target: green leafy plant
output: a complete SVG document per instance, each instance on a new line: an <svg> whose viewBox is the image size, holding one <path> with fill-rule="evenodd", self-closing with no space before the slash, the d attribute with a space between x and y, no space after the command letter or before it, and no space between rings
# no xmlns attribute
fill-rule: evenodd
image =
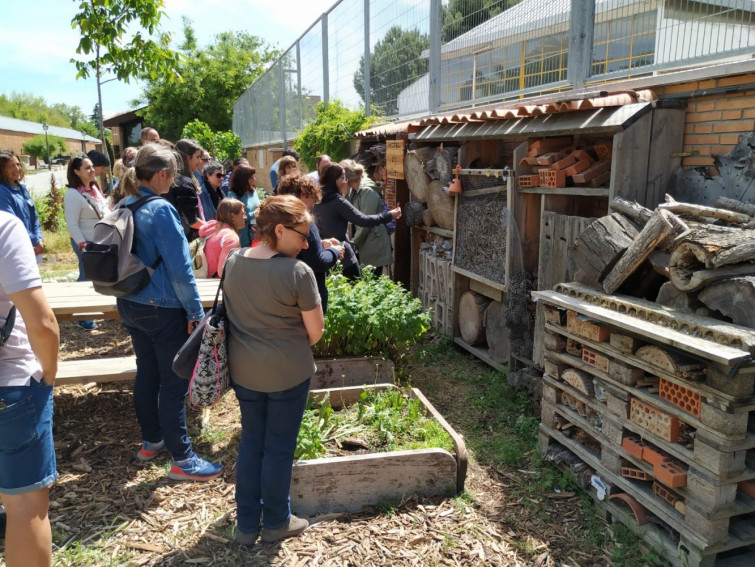
<svg viewBox="0 0 755 567"><path fill-rule="evenodd" d="M183 129L181 136L183 138L190 138L195 140L216 159L221 162L234 159L242 155L243 147L241 138L236 134L230 131L220 132L215 132L205 123L195 119L187 124Z"/></svg>
<svg viewBox="0 0 755 567"><path fill-rule="evenodd" d="M40 223L43 228L51 232L57 232L63 226L65 226L65 220L63 204L63 195L57 186L55 177L52 173L50 176L50 191L44 199L46 207L46 213L44 223L40 218Z"/></svg>
<svg viewBox="0 0 755 567"><path fill-rule="evenodd" d="M422 307L421 302L398 284L383 276L376 278L367 272L362 278L352 283L338 273L328 276L329 303L325 321L325 334L313 348L316 356L329 357L348 355L358 356L378 354L387 355L398 360L407 347L417 342L430 327L430 316Z"/></svg>
<svg viewBox="0 0 755 567"><path fill-rule="evenodd" d="M48 160L48 158L53 156L60 152L68 152L67 144L63 138L57 136L47 135L47 141L44 134L39 134L24 142L22 146L22 152L35 158ZM49 157L48 154L48 143L49 145Z"/></svg>
<svg viewBox="0 0 755 567"><path fill-rule="evenodd" d="M312 459L327 456L329 445L333 446L346 437L357 437L375 452L437 447L453 451L453 441L442 425L425 414L420 400L408 397L398 387L384 390L365 390L357 403L350 407L335 411L327 397L320 403L316 403L310 397L303 419L294 456L300 459Z"/></svg>
<svg viewBox="0 0 755 567"><path fill-rule="evenodd" d="M348 144L353 134L375 123L379 119L375 116L366 117L364 109L352 110L343 105L339 100L335 99L327 103L321 102L316 106L313 120L303 128L293 144L295 148L308 168L314 169L316 164L316 156L323 154L327 154L336 162L348 157Z"/></svg>

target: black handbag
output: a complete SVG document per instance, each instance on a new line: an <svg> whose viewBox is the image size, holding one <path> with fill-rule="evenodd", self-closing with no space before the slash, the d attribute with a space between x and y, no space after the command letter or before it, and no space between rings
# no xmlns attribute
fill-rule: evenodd
<svg viewBox="0 0 755 567"><path fill-rule="evenodd" d="M187 380L191 380L195 370L205 329L209 321L214 317L217 322L218 317L225 319L225 308L223 304L218 305L219 298L226 272L223 269L223 274L221 278L213 305L205 314L184 344L175 355L172 366L173 370L178 376Z"/></svg>

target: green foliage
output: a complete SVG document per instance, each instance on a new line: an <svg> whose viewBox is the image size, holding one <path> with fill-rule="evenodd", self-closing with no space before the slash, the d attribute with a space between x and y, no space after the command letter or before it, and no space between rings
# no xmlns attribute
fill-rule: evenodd
<svg viewBox="0 0 755 567"><path fill-rule="evenodd" d="M313 348L316 356L327 357L350 355L384 354L398 360L405 349L419 340L430 327L430 315L422 309L420 301L403 288L385 276L376 278L367 272L361 279L355 282L350 282L340 274L331 274L327 280L329 299L328 309L325 319L325 334Z"/></svg>
<svg viewBox="0 0 755 567"><path fill-rule="evenodd" d="M44 199L47 208L46 215L44 222L40 221L42 228L51 232L57 232L64 223L63 195L57 186L55 176L50 174L50 190L48 194ZM61 217L63 220L61 223Z"/></svg>
<svg viewBox="0 0 755 567"><path fill-rule="evenodd" d="M133 78L173 81L181 78L176 71L181 55L170 49L170 34L159 32L159 24L164 12L164 0L81 0L78 7L80 11L71 20L72 28L80 30L81 38L76 50L81 59L71 59L77 70L77 78L87 78L94 74L98 87L98 107L100 118L98 129L102 132L101 122L103 107L100 87L107 75L127 83Z"/></svg>
<svg viewBox="0 0 755 567"><path fill-rule="evenodd" d="M84 130L91 135L96 135L96 130L79 106L71 106L60 103L49 105L44 98L25 93L13 92L9 95L0 93L0 115L39 123L46 122L51 125L75 129L79 131Z"/></svg>
<svg viewBox="0 0 755 567"><path fill-rule="evenodd" d="M383 38L376 43L370 55L370 106L388 117L398 113L397 97L402 90L428 71L428 59L421 57L422 52L430 47L427 34L421 34L417 29L403 30L397 25L388 30ZM353 76L353 84L363 101L365 100L364 83L364 56L361 56L358 69Z"/></svg>
<svg viewBox="0 0 755 567"><path fill-rule="evenodd" d="M354 406L335 411L326 397L319 405L309 398L300 430L295 455L299 459L312 459L327 456L327 446L347 437L357 438L368 445L375 451L392 451L436 447L454 451L453 440L438 422L425 415L420 400L408 397L397 388L382 390L365 390L360 396L360 400Z"/></svg>
<svg viewBox="0 0 755 567"><path fill-rule="evenodd" d="M363 109L357 110L351 110L345 107L339 100L335 99L327 103L321 102L316 106L313 120L303 128L293 145L309 169L314 169L316 164L316 156L323 154L331 155L334 163L348 157L348 143L352 138L352 134L369 126L377 120L376 116L366 117Z"/></svg>
<svg viewBox="0 0 755 567"><path fill-rule="evenodd" d="M447 5L443 7L442 36L442 42L450 41L507 9L519 3L520 0L450 0Z"/></svg>
<svg viewBox="0 0 755 567"><path fill-rule="evenodd" d="M195 119L187 124L183 129L181 134L181 138L189 138L194 139L217 160L221 162L228 160L232 160L242 155L243 147L241 139L238 135L230 131L213 132L207 124L201 121Z"/></svg>
<svg viewBox="0 0 755 567"><path fill-rule="evenodd" d="M42 228L50 232L65 232L66 226L64 210L62 206L66 188L59 190L55 184L54 177L55 176L51 175L51 190L46 196L34 199L34 203ZM47 251L50 252L49 242L47 237L45 237ZM65 245L68 246L67 238Z"/></svg>
<svg viewBox="0 0 755 567"><path fill-rule="evenodd" d="M148 78L142 96L137 102L148 106L142 114L148 124L157 128L164 138L177 140L185 126L195 119L201 119L214 131L227 131L232 128L233 104L279 55L278 50L270 47L259 37L243 32L224 32L217 35L211 45L203 48L198 47L192 26L184 20L184 40L179 49L182 57L176 69L182 75L182 82L178 84L158 75Z"/></svg>
<svg viewBox="0 0 755 567"><path fill-rule="evenodd" d="M68 148L64 139L60 137L47 134L47 141L45 134L39 134L23 143L22 148L23 153L39 159L43 159L47 161L50 156L54 156L59 152L68 152ZM47 147L49 142L49 156Z"/></svg>

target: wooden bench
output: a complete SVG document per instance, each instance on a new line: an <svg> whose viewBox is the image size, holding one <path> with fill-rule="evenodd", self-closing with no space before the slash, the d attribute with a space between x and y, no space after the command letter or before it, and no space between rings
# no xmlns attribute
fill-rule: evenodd
<svg viewBox="0 0 755 567"><path fill-rule="evenodd" d="M378 383L393 383L394 363L389 360L365 357L327 360L316 360L318 370L313 378L311 388L316 389L339 387ZM60 362L56 381L57 385L90 383L91 382L103 383L130 380L134 378L136 373L136 356L114 358L102 358L82 360L69 360Z"/></svg>

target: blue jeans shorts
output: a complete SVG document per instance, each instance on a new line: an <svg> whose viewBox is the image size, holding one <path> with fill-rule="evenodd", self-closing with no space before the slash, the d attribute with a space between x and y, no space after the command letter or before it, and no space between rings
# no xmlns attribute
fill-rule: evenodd
<svg viewBox="0 0 755 567"><path fill-rule="evenodd" d="M29 386L14 386L0 387L0 493L14 495L37 491L54 483L58 476L56 469L56 461L52 431L53 405L53 386L49 386L32 378Z"/></svg>

